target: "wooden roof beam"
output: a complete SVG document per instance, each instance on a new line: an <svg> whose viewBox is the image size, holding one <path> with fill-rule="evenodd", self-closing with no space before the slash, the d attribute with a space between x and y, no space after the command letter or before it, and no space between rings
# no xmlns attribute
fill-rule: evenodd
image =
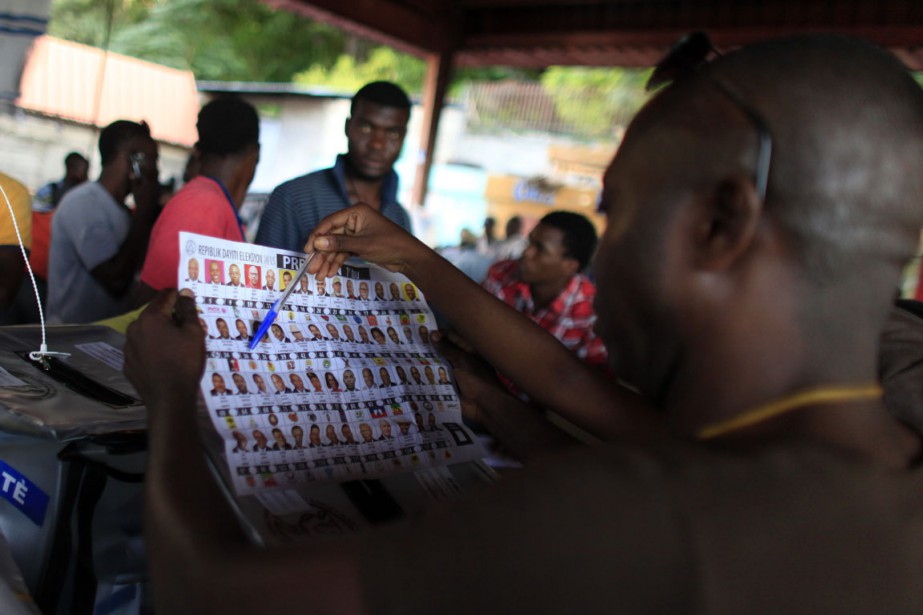
<svg viewBox="0 0 923 615"><path fill-rule="evenodd" d="M691 29L668 28L668 29L621 31L582 31L547 33L489 34L468 36L461 44L456 66L479 66L502 65L536 68L545 66L541 60L548 51L560 56L556 64L586 65L653 66L671 46ZM923 49L923 38L920 26L872 26L802 27L789 25L785 26L704 28L718 49L730 49L749 43L790 34L828 32L854 36L888 47L901 49L899 55L912 69L921 70L919 50ZM581 64L585 60L592 64Z"/></svg>
<svg viewBox="0 0 923 615"><path fill-rule="evenodd" d="M453 19L454 5L446 0L367 0L264 0L265 4L277 9L288 10L338 27L346 31L421 57L445 51L457 37L457 20Z"/></svg>

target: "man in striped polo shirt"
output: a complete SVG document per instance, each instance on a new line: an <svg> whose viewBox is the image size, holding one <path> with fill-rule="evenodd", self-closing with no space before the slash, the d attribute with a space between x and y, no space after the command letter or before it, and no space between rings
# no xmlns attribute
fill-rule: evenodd
<svg viewBox="0 0 923 615"><path fill-rule="evenodd" d="M392 168L402 149L410 111L410 100L400 87L390 82L378 81L364 86L353 96L350 115L345 124L345 132L348 139L348 152L338 156L334 166L290 180L278 186L271 195L262 216L256 238L256 244L301 252L307 238L321 219L341 209L360 202L366 203L406 230L411 231L409 214L397 201L398 177Z"/></svg>

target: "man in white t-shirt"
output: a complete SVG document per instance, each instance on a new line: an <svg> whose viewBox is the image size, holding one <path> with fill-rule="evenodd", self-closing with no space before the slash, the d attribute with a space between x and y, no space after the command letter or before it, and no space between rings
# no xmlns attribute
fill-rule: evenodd
<svg viewBox="0 0 923 615"><path fill-rule="evenodd" d="M117 120L102 130L99 141L102 171L97 181L84 183L68 192L58 207L52 225L49 260L48 305L49 321L57 323L85 323L107 318L123 313L129 309L129 293L144 257L152 228L159 212L158 149L146 124ZM135 198L134 214L124 202L129 193Z"/></svg>

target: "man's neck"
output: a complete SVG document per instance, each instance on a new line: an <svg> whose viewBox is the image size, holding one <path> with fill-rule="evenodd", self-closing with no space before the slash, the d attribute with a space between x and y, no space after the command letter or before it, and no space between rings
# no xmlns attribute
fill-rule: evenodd
<svg viewBox="0 0 923 615"><path fill-rule="evenodd" d="M240 158L233 156L219 158L207 158L203 160L200 170L201 175L215 179L223 185L230 195L235 208L239 208L245 196L248 185L240 170Z"/></svg>
<svg viewBox="0 0 923 615"><path fill-rule="evenodd" d="M722 434L717 439L744 444L748 441L780 437L822 442L892 468L903 468L920 453L921 439L890 416L876 396L862 392L877 386L877 334L872 327L854 329L850 336L824 340L824 323L806 323L799 327L784 324L787 319L765 311L755 320L758 310L740 306L726 312L719 322L712 323L690 347L676 352L677 362L671 369L663 406L678 431L693 436L746 415L764 417ZM752 330L761 330L758 349L752 335ZM783 408L778 412L762 413L766 408ZM814 331L814 339L807 340L805 331ZM792 404L786 403L803 398L806 402Z"/></svg>
<svg viewBox="0 0 923 615"><path fill-rule="evenodd" d="M383 178L371 179L363 177L354 170L347 159L345 170L345 180L347 191L351 204L364 203L377 210L381 210L381 190L383 182Z"/></svg>
<svg viewBox="0 0 923 615"><path fill-rule="evenodd" d="M129 184L124 177L116 176L112 170L104 168L101 173L97 181L113 198L116 202L123 205L126 198L130 191Z"/></svg>
<svg viewBox="0 0 923 615"><path fill-rule="evenodd" d="M564 280L557 280L541 283L529 285L533 303L536 310L546 309L549 306L556 300L569 284L572 278L568 278Z"/></svg>

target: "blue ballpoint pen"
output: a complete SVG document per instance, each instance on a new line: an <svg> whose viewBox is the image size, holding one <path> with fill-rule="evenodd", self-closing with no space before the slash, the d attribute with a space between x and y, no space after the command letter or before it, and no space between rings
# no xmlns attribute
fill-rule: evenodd
<svg viewBox="0 0 923 615"><path fill-rule="evenodd" d="M290 296L296 285L305 274L310 263L316 252L312 252L307 258L279 299L274 302L248 346L249 350L253 350L267 332L277 317L279 311Z"/></svg>

